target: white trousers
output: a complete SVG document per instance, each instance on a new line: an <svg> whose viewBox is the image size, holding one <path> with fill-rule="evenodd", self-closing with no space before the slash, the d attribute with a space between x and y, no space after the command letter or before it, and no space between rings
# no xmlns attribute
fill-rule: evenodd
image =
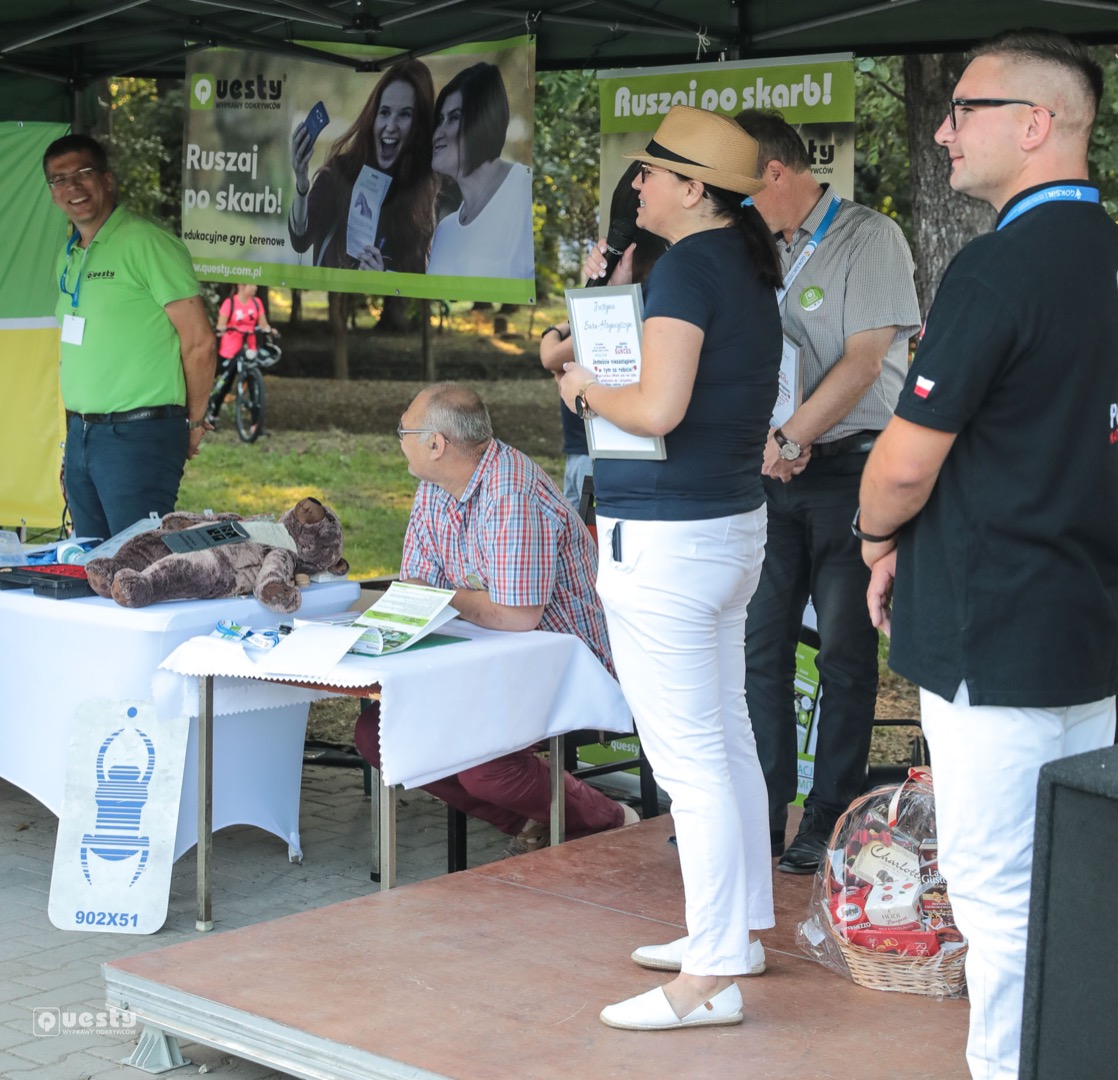
<svg viewBox="0 0 1118 1080"><path fill-rule="evenodd" d="M1040 767L1048 761L1114 744L1115 698L1067 708L1027 708L971 706L964 682L952 703L922 689L920 693L923 730L929 745L934 781L940 868L946 881L957 924L969 941L966 970L971 1007L967 1059L974 1080L1013 1080L1018 1076L1037 784Z"/></svg>
<svg viewBox="0 0 1118 1080"><path fill-rule="evenodd" d="M614 560L613 534L619 522L598 517L599 563L598 591L603 602L618 676L656 778L670 796L684 887L689 941L683 960L683 972L700 975L735 974L748 971L749 930L774 926L767 793L744 696L744 636L747 605L758 583L764 552L767 515L764 506L750 513L709 520L681 522L621 521L621 560Z"/></svg>

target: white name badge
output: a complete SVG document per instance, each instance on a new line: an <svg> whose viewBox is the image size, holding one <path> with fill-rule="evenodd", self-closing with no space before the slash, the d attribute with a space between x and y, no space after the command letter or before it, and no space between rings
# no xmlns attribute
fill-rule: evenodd
<svg viewBox="0 0 1118 1080"><path fill-rule="evenodd" d="M85 319L81 317L72 315L63 315L61 339L64 343L81 346L83 340Z"/></svg>

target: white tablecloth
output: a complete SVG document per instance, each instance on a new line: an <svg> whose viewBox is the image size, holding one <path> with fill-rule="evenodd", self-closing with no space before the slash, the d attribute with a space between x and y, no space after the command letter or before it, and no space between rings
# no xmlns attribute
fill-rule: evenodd
<svg viewBox="0 0 1118 1080"><path fill-rule="evenodd" d="M442 632L467 639L459 643L412 649L384 658L348 656L331 669L316 673L313 681L349 689L380 683L382 776L385 783L414 787L553 736L582 728L599 728L619 732L632 732L632 718L618 685L582 641L571 635L535 631L527 633L490 631L455 620ZM197 637L181 646L165 660L156 682L156 708L169 712L188 711L196 693L194 679L165 680L164 672L180 676L222 675L215 682L215 714L237 707L237 698L259 683L245 681L269 676L235 644ZM268 684L277 701L288 693L295 699L308 692L300 688ZM291 677L273 676L288 683Z"/></svg>
<svg viewBox="0 0 1118 1080"><path fill-rule="evenodd" d="M257 626L275 625L279 617L250 598L163 603L131 610L99 597L59 600L35 597L30 590L0 590L0 776L33 795L56 815L62 806L69 739L75 710L84 699L152 700L152 676L161 661L182 642L211 630L222 617ZM233 824L251 824L266 829L299 850L298 818L302 755L308 702L314 694L284 700L282 708L272 710L273 699L250 684L233 710L215 724L213 821L215 830ZM197 841L197 726L192 722L175 845L176 859ZM320 614L344 609L359 596L357 582L315 584L303 590L303 614Z"/></svg>

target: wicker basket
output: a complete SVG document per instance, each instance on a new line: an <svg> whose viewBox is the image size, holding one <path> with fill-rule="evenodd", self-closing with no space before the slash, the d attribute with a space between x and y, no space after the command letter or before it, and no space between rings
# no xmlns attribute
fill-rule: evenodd
<svg viewBox="0 0 1118 1080"><path fill-rule="evenodd" d="M965 944L950 950L943 950L931 957L910 956L881 953L851 943L824 917L820 922L841 953L854 982L866 988L941 997L961 997L965 990L965 957L969 947ZM832 834L830 847L836 847L849 818L859 815L869 802L882 798L879 789L857 798L838 821ZM832 860L825 859L824 896L829 895L832 883Z"/></svg>

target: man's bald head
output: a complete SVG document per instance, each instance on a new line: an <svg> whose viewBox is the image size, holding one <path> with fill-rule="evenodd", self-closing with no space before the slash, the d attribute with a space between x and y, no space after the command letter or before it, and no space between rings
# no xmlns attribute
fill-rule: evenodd
<svg viewBox="0 0 1118 1080"><path fill-rule="evenodd" d="M1026 99L1039 102L1056 113L1055 128L1068 136L1085 140L1089 137L1103 91L1103 72L1085 47L1056 32L1036 29L1003 32L974 50L973 57L991 57L1004 60L1005 77L1013 83L1013 92Z"/></svg>
<svg viewBox="0 0 1118 1080"><path fill-rule="evenodd" d="M479 395L469 387L457 382L441 382L426 388L417 395L412 408L421 410L424 420L423 426L440 433L450 442L461 448L477 448L482 452L494 436L488 410Z"/></svg>

